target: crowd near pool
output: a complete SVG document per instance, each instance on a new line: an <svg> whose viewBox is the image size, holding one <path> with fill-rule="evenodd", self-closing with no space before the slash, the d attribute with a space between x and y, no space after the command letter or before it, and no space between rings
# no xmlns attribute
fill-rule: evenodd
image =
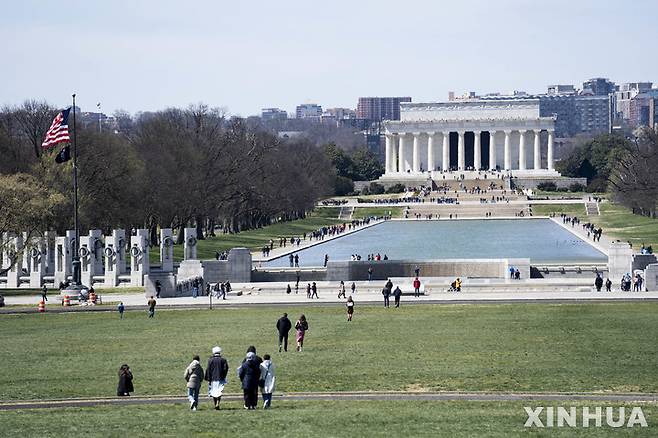
<svg viewBox="0 0 658 438"><path fill-rule="evenodd" d="M576 264L581 263L607 263L607 256L583 240L549 219L477 219L473 220L451 220L429 221L420 220L388 221L294 253L299 256L299 267L322 266L326 254L333 261L349 261L353 255L360 255L362 260L367 260L369 254L378 254L391 260L419 260L485 258L529 258L533 264L550 263ZM277 267L290 266L288 255L266 262L264 266Z"/></svg>

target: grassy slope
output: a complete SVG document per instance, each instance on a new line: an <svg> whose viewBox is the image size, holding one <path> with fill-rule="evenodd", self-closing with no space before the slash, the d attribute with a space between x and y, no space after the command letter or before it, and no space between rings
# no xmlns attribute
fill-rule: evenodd
<svg viewBox="0 0 658 438"><path fill-rule="evenodd" d="M610 203L603 203L600 205L601 215L597 217L592 217L593 221L599 225L608 233L623 241L630 241L634 248L639 248L643 243L653 246L654 250L658 250L658 219L654 219L639 215L635 215L629 210L622 206Z"/></svg>
<svg viewBox="0 0 658 438"><path fill-rule="evenodd" d="M393 218L398 218L402 216L403 207L387 206L381 206L377 207L356 207L353 216L355 218L362 218L370 216L384 216L390 213Z"/></svg>
<svg viewBox="0 0 658 438"><path fill-rule="evenodd" d="M255 250L265 246L271 238L276 241L281 237L301 236L306 233L316 230L322 227L344 222L337 219L339 207L323 207L316 210L303 219L285 222L281 222L265 227L233 234L222 234L198 242L197 254L200 259L215 259L215 251L222 251L237 247L245 247ZM179 261L183 259L183 245L175 245L174 250L174 258ZM152 261L159 260L159 248L151 248L150 257Z"/></svg>
<svg viewBox="0 0 658 438"><path fill-rule="evenodd" d="M493 305L407 306L397 310L358 306L353 323L347 324L343 307L309 307L294 311L293 319L302 310L310 320L310 327L304 353L274 354L280 391L398 390L413 389L488 391L658 391L658 343L658 304L649 303L566 305ZM159 311L154 319L148 319L145 312L128 312L123 321L114 313L5 315L0 318L0 399L26 399L114 395L117 369L124 362L134 369L137 394L180 394L184 387L181 374L193 354L198 353L206 360L212 345L222 345L231 368L227 392L241 392L234 372L248 345L255 344L260 354L271 353L277 348L274 325L283 308L251 308L207 311Z"/></svg>
<svg viewBox="0 0 658 438"><path fill-rule="evenodd" d="M583 218L586 216L586 212L584 204L533 204L532 209L533 215L538 216L547 216L553 213L559 215L564 213L570 216L575 216Z"/></svg>
<svg viewBox="0 0 658 438"><path fill-rule="evenodd" d="M616 404L591 402L586 405L573 402L443 402L397 401L281 402L274 400L273 409L266 411L244 411L238 402L225 403L220 413L210 409L205 397L196 413L188 412L185 405L125 406L0 412L0 421L7 436L35 437L52 436L114 436L118 437L211 436L231 437L235 436L310 437L347 437L449 436L455 438L479 436L496 437L546 436L569 437L655 436L656 419L658 408L655 404L643 404L642 409L649 427L638 427L613 429L605 424L605 408L603 416L603 427L597 428L592 420L590 428L570 427L543 429L536 428L528 429L523 426L527 418L523 406L576 406L581 414L580 406L620 406ZM625 417L628 421L632 405L626 405ZM578 425L582 425L582 416L578 414ZM545 415L541 414L540 419L545 423ZM615 407L615 420L618 412Z"/></svg>

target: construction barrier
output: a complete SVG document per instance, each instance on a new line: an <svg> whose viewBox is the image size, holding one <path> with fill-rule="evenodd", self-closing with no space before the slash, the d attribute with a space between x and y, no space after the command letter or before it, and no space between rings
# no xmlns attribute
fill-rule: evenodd
<svg viewBox="0 0 658 438"><path fill-rule="evenodd" d="M89 295L89 299L88 300L90 304L96 304L96 294L93 292L92 291Z"/></svg>
<svg viewBox="0 0 658 438"><path fill-rule="evenodd" d="M67 307L71 305L70 301L70 297L68 295L64 295L63 302L63 306Z"/></svg>
<svg viewBox="0 0 658 438"><path fill-rule="evenodd" d="M45 312L45 304L44 300L40 300L38 306L38 312L42 313Z"/></svg>

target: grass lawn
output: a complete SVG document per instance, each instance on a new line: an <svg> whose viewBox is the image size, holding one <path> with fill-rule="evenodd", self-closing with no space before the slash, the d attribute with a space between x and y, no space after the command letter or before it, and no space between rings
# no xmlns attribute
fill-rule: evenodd
<svg viewBox="0 0 658 438"><path fill-rule="evenodd" d="M0 421L6 436L37 437L50 436L123 437L130 436L153 437L175 436L272 437L348 437L449 436L455 438L476 436L501 437L544 436L570 437L655 436L658 407L654 404L640 404L649 427L613 428L606 425L604 408L602 422L604 427L595 427L592 420L589 428L582 428L582 406L614 406L615 420L618 413L617 406L624 406L627 422L633 406L610 403L546 402L490 402L372 401L327 401L285 402L274 400L272 410L244 411L238 402L227 402L219 412L210 409L205 397L198 412L189 412L184 404L116 406L0 412ZM523 406L560 406L577 408L577 427L524 428L527 417ZM541 421L545 424L545 414L540 414Z"/></svg>
<svg viewBox="0 0 658 438"><path fill-rule="evenodd" d="M237 247L245 247L255 250L260 249L272 239L276 241L282 237L302 236L304 234L326 226L345 222L337 219L340 207L321 207L308 214L306 218L287 222L281 222L261 228L233 234L222 234L203 240L198 241L197 252L199 259L215 259L215 251L222 251ZM174 259L180 261L183 257L183 245L175 245L174 250ZM155 261L159 260L159 248L150 248L150 260Z"/></svg>
<svg viewBox="0 0 658 438"><path fill-rule="evenodd" d="M586 212L584 204L532 204L532 209L533 215L538 216L548 216L553 213L558 215L562 214L566 214L570 216L574 216L582 218L586 217Z"/></svg>
<svg viewBox="0 0 658 438"><path fill-rule="evenodd" d="M123 321L116 312L13 315L0 315L0 400L108 396L115 395L118 366L128 363L135 373L136 395L178 395L184 390L183 371L193 354L201 354L204 365L213 345L221 345L231 368L227 393L241 393L235 371L249 345L256 345L259 354L273 353L279 391L414 390L515 391L621 391L658 392L658 303L637 303L552 305L548 304L408 306L395 310L357 304L354 321L347 324L343 306L295 308L291 315L292 323L301 311L308 316L310 328L303 353L276 353L275 321L285 309L264 307L236 309L158 311L152 320L142 311L127 312Z"/></svg>
<svg viewBox="0 0 658 438"><path fill-rule="evenodd" d="M379 207L356 207L354 211L353 218L362 218L370 216L384 216L390 213L393 218L398 218L402 216L402 212L403 208L394 206L383 206Z"/></svg>
<svg viewBox="0 0 658 438"><path fill-rule="evenodd" d="M643 243L653 247L654 251L658 250L658 219L654 219L639 215L635 215L628 209L622 206L608 202L600 204L601 215L597 216L591 217L592 221L603 228L604 232L609 234L623 241L630 241L633 245L633 247L639 249Z"/></svg>

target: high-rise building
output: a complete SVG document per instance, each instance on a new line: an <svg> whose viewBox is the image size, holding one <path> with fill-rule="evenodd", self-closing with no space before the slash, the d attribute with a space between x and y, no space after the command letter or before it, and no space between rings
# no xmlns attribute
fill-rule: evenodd
<svg viewBox="0 0 658 438"><path fill-rule="evenodd" d="M600 96L604 95L606 96L615 92L616 88L615 83L611 81L606 78L592 78L587 81L583 82L583 93L587 93L589 89L593 95Z"/></svg>
<svg viewBox="0 0 658 438"><path fill-rule="evenodd" d="M261 118L265 121L274 120L278 120L283 121L287 120L287 112L278 108L263 108L261 114Z"/></svg>
<svg viewBox="0 0 658 438"><path fill-rule="evenodd" d="M359 97L356 114L357 119L366 119L371 121L394 120L400 120L400 102L410 102L412 101L411 97Z"/></svg>
<svg viewBox="0 0 658 438"><path fill-rule="evenodd" d="M630 108L631 102L634 97L639 94L652 89L652 82L633 82L631 83L624 83L620 85L619 90L615 92L613 102L614 112L614 116L616 119L629 120L631 119Z"/></svg>
<svg viewBox="0 0 658 438"><path fill-rule="evenodd" d="M650 89L638 94L631 99L629 107L630 113L629 122L632 127L647 126L654 128L658 122L656 111L656 104L658 104L658 89Z"/></svg>
<svg viewBox="0 0 658 438"><path fill-rule="evenodd" d="M576 90L574 86L575 85L549 85L547 90L547 94L551 95L566 94L576 94Z"/></svg>
<svg viewBox="0 0 658 438"><path fill-rule="evenodd" d="M320 105L309 103L311 104L301 104L296 107L296 119L308 119L320 121L322 114L322 108Z"/></svg>

